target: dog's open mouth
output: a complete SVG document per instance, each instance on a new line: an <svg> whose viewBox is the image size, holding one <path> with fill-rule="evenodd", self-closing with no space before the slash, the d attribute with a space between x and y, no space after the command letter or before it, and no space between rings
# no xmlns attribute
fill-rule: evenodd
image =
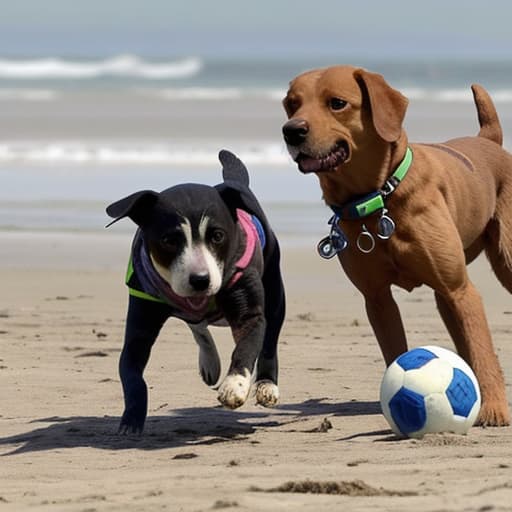
<svg viewBox="0 0 512 512"><path fill-rule="evenodd" d="M324 156L320 157L314 157L301 152L298 155L295 160L301 172L306 173L329 171L334 169L339 165L345 162L349 156L349 149L347 141L339 141L331 152Z"/></svg>
<svg viewBox="0 0 512 512"><path fill-rule="evenodd" d="M207 304L209 300L209 296L207 295L199 295L201 296L197 296L185 297L185 301L190 308L195 311L199 311L206 307Z"/></svg>

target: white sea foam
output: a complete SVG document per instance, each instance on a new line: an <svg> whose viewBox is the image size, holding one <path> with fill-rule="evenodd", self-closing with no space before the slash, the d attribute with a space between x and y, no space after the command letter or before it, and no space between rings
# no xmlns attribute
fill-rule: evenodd
<svg viewBox="0 0 512 512"><path fill-rule="evenodd" d="M101 165L139 165L144 164L159 165L204 166L218 165L218 154L219 148L215 145L188 145L176 146L154 143L147 144L70 142L65 141L48 143L36 142L5 142L0 144L0 164L11 164ZM240 144L235 148L230 148L248 165L264 165L281 166L290 164L290 158L283 144L261 142Z"/></svg>
<svg viewBox="0 0 512 512"><path fill-rule="evenodd" d="M13 101L17 100L34 102L47 101L52 101L58 98L59 95L57 91L44 89L32 89L22 88L18 89L8 88L0 88L0 101Z"/></svg>
<svg viewBox="0 0 512 512"><path fill-rule="evenodd" d="M142 88L136 89L136 92L141 95L172 101L186 101L203 100L207 101L224 100L237 100L247 98L256 98L280 101L283 99L286 93L285 89L267 88L222 87L183 87L181 88Z"/></svg>
<svg viewBox="0 0 512 512"><path fill-rule="evenodd" d="M257 88L251 87L204 87L175 87L153 88L141 88L135 89L137 94L149 97L154 97L165 100L174 101L203 100L208 101L250 99L266 99L280 102L286 95L286 88L266 87ZM408 87L400 88L401 92L411 100L439 103L464 103L473 102L473 96L470 86L462 88L434 88ZM489 92L494 101L504 103L512 103L512 89L490 89Z"/></svg>
<svg viewBox="0 0 512 512"><path fill-rule="evenodd" d="M491 91L491 95L493 100L498 103L511 103L512 101L512 89L503 89L499 90Z"/></svg>
<svg viewBox="0 0 512 512"><path fill-rule="evenodd" d="M411 100L426 101L444 103L473 103L473 96L470 86L463 88L429 89L427 88L405 88L401 89L402 93ZM498 103L508 103L512 102L512 89L489 89L489 93L494 101Z"/></svg>
<svg viewBox="0 0 512 512"><path fill-rule="evenodd" d="M10 60L4 59L0 60L0 77L15 79L61 79L65 78L86 79L108 76L140 77L150 79L158 79L181 78L193 76L200 72L203 66L202 61L198 58L193 57L180 60L165 62L149 62L132 55L120 55L109 59L90 61L75 61L56 58L49 58L25 60Z"/></svg>
<svg viewBox="0 0 512 512"><path fill-rule="evenodd" d="M155 97L166 100L177 100L181 101L186 100L222 100L241 99L244 93L243 89L227 87L223 88L195 87L187 87L185 88L166 88L138 90L138 93L146 96Z"/></svg>

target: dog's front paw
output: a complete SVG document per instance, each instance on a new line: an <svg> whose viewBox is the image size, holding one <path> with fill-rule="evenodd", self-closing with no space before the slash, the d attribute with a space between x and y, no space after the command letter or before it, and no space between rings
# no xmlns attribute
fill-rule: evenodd
<svg viewBox="0 0 512 512"><path fill-rule="evenodd" d="M265 407L272 407L276 405L279 399L279 391L278 387L275 383L270 380L261 380L256 383L256 399L257 403Z"/></svg>
<svg viewBox="0 0 512 512"><path fill-rule="evenodd" d="M118 432L119 435L136 434L141 435L144 427L145 419L145 415L135 414L129 411L124 411L119 427Z"/></svg>
<svg viewBox="0 0 512 512"><path fill-rule="evenodd" d="M240 374L231 374L226 377L219 389L218 400L226 407L234 409L244 404L249 394L251 379L251 374L246 368L244 375Z"/></svg>
<svg viewBox="0 0 512 512"><path fill-rule="evenodd" d="M485 400L482 404L480 412L474 425L486 427L497 427L510 425L510 413L506 404L501 407L497 404Z"/></svg>
<svg viewBox="0 0 512 512"><path fill-rule="evenodd" d="M199 357L199 367L201 376L204 382L209 386L215 385L219 379L221 371L221 364L219 355L215 346L208 346L207 348L203 347L200 348Z"/></svg>

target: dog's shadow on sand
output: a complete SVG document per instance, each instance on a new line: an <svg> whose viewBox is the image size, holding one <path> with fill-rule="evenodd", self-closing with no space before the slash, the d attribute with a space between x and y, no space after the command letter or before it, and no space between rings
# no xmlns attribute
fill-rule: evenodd
<svg viewBox="0 0 512 512"><path fill-rule="evenodd" d="M16 447L2 456L31 452L80 447L89 447L112 450L132 449L151 450L212 444L248 440L258 429L273 429L320 416L347 416L381 414L379 402L364 402L354 401L343 403L326 402L322 399L311 399L300 403L284 404L274 408L251 412L231 411L218 407L195 407L171 410L169 415L149 416L146 422L145 430L142 435L118 435L119 417L110 416L98 417L90 416L58 417L50 417L33 420L28 424L37 426L30 431L22 434L0 438L0 450L2 446Z"/></svg>

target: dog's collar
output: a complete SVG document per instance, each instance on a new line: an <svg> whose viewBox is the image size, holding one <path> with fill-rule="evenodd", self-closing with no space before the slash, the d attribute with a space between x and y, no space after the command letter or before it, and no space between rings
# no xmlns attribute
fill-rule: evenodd
<svg viewBox="0 0 512 512"><path fill-rule="evenodd" d="M382 188L376 191L340 206L336 205L328 205L338 218L344 220L357 220L368 216L378 211L383 210L385 206L384 202L387 197L392 194L397 187L404 178L409 169L413 159L413 154L411 148L407 147L405 155L402 161L394 172L385 182Z"/></svg>

